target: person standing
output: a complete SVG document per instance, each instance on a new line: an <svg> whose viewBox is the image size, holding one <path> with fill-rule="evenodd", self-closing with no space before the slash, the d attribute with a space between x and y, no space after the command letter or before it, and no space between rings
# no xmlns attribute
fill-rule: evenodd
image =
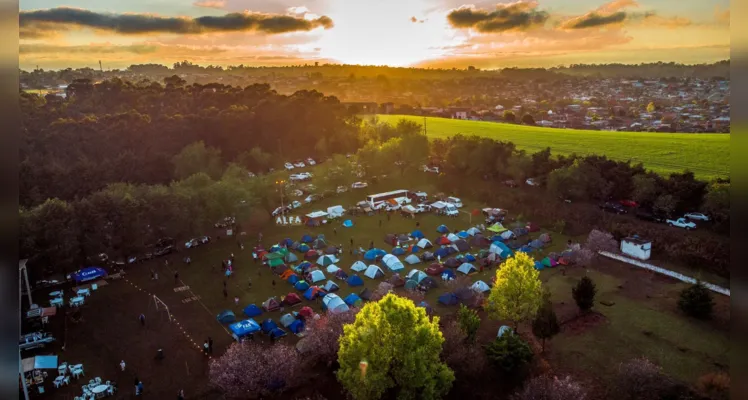
<svg viewBox="0 0 748 400"><path fill-rule="evenodd" d="M235 296L234 302L235 300L235 305L238 306L239 304L239 297L237 296Z"/></svg>
<svg viewBox="0 0 748 400"><path fill-rule="evenodd" d="M158 272L156 271L154 271L154 279L157 280L158 280Z"/></svg>
<svg viewBox="0 0 748 400"><path fill-rule="evenodd" d="M252 253L253 261L256 265L258 258L257 253L253 250Z"/></svg>
<svg viewBox="0 0 748 400"><path fill-rule="evenodd" d="M143 381L139 381L136 388L136 395L142 395L144 390L144 386L142 382Z"/></svg>
<svg viewBox="0 0 748 400"><path fill-rule="evenodd" d="M350 239L350 243L352 247L354 244L354 240L352 236Z"/></svg>
<svg viewBox="0 0 748 400"><path fill-rule="evenodd" d="M180 389L177 394L177 400L185 400L184 393L183 389Z"/></svg>
<svg viewBox="0 0 748 400"><path fill-rule="evenodd" d="M337 234L337 230L334 226L333 230L335 237Z"/></svg>
<svg viewBox="0 0 748 400"><path fill-rule="evenodd" d="M228 297L228 293L226 288L224 286L223 291L224 298L227 298Z"/></svg>
<svg viewBox="0 0 748 400"><path fill-rule="evenodd" d="M178 284L179 278L179 274L177 270L175 270L174 275L175 285Z"/></svg>
<svg viewBox="0 0 748 400"><path fill-rule="evenodd" d="M252 287L252 282L251 278L252 277L248 278L248 288L251 289Z"/></svg>
<svg viewBox="0 0 748 400"><path fill-rule="evenodd" d="M211 337L208 337L208 350L209 354L213 355L213 341Z"/></svg>
<svg viewBox="0 0 748 400"><path fill-rule="evenodd" d="M126 367L126 364L124 360L122 360L119 365L120 365L121 371L124 372Z"/></svg>
<svg viewBox="0 0 748 400"><path fill-rule="evenodd" d="M145 315L142 313L141 313L138 318L140 322L143 327L145 326Z"/></svg>
<svg viewBox="0 0 748 400"><path fill-rule="evenodd" d="M209 353L209 345L208 340L205 340L203 346L203 350L205 355L207 356Z"/></svg>

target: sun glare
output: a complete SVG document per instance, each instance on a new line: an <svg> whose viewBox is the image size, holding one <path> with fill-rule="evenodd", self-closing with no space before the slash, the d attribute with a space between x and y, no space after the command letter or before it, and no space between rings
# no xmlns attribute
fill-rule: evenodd
<svg viewBox="0 0 748 400"><path fill-rule="evenodd" d="M324 32L318 44L322 57L349 64L360 64L402 66L407 66L426 60L439 58L445 54L445 46L453 44L457 33L447 25L445 15L433 13L427 14L429 7L428 0L420 0L404 2L400 0L381 0L374 2L363 0L337 0L329 14L335 23L335 28Z"/></svg>

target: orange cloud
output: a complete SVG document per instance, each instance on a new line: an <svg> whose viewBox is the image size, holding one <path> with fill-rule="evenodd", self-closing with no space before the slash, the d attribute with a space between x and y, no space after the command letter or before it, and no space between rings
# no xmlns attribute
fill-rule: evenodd
<svg viewBox="0 0 748 400"><path fill-rule="evenodd" d="M220 9L224 9L226 5L226 0L201 0L193 2L195 3L192 4L197 7L208 8Z"/></svg>
<svg viewBox="0 0 748 400"><path fill-rule="evenodd" d="M604 4L596 9L585 14L567 19L561 23L560 28L566 30L573 30L619 26L625 24L637 24L655 27L677 28L678 27L691 26L694 22L687 18L678 16L668 17L661 16L653 11L634 13L624 10L628 8L640 6L635 0L614 0L614 1Z"/></svg>
<svg viewBox="0 0 748 400"><path fill-rule="evenodd" d="M717 23L723 24L730 25L730 9L722 10L719 6L715 6L715 19Z"/></svg>

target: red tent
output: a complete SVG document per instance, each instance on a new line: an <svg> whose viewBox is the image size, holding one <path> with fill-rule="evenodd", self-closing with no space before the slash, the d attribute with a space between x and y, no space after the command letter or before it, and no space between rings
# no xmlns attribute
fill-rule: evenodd
<svg viewBox="0 0 748 400"><path fill-rule="evenodd" d="M539 228L538 224L531 222L529 222L526 227L527 228L529 232L535 232L539 231L540 228Z"/></svg>
<svg viewBox="0 0 748 400"><path fill-rule="evenodd" d="M263 260L265 256L265 255L269 254L264 250L258 250L260 251L256 252L258 259Z"/></svg>
<svg viewBox="0 0 748 400"><path fill-rule="evenodd" d="M287 295L284 298L281 303L285 306L290 306L301 303L301 298L295 293L292 292Z"/></svg>
<svg viewBox="0 0 748 400"><path fill-rule="evenodd" d="M316 260L319 255L318 254L316 250L310 250L306 252L304 256L307 260Z"/></svg>
<svg viewBox="0 0 748 400"><path fill-rule="evenodd" d="M441 236L436 240L436 244L441 245L446 245L451 244L451 241L445 236Z"/></svg>
<svg viewBox="0 0 748 400"><path fill-rule="evenodd" d="M299 312L299 315L305 318L311 318L314 316L314 312L309 306L305 306L301 308Z"/></svg>
<svg viewBox="0 0 748 400"><path fill-rule="evenodd" d="M433 263L424 271L429 275L440 275L444 270L444 266L443 266L439 263Z"/></svg>

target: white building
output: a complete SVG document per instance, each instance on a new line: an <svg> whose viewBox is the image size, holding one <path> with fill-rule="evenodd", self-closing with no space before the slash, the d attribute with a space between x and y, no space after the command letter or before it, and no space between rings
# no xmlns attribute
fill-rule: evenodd
<svg viewBox="0 0 748 400"><path fill-rule="evenodd" d="M642 260L649 260L651 253L651 241L642 239L637 236L632 237L628 237L622 240L620 247L621 252L625 254L636 258Z"/></svg>

